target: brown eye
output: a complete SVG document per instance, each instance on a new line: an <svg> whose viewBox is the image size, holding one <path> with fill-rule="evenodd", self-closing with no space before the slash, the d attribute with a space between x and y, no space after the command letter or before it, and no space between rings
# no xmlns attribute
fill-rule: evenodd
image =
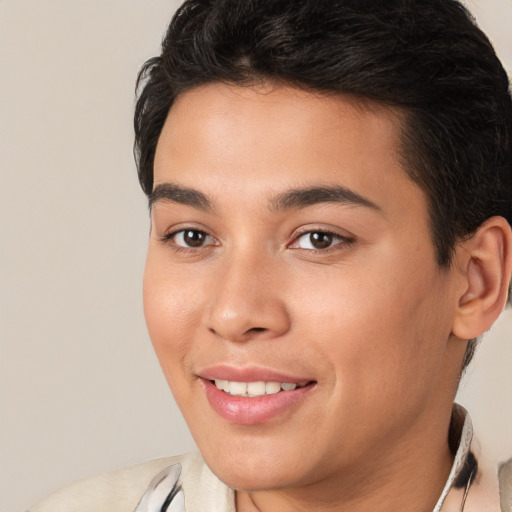
<svg viewBox="0 0 512 512"><path fill-rule="evenodd" d="M317 249L325 249L331 246L333 239L333 235L329 233L314 232L309 234L309 240L312 246Z"/></svg>
<svg viewBox="0 0 512 512"><path fill-rule="evenodd" d="M173 234L172 239L177 246L188 248L198 248L213 243L213 238L205 232L199 230L193 229L184 229Z"/></svg>
<svg viewBox="0 0 512 512"><path fill-rule="evenodd" d="M192 230L188 230L184 232L183 239L186 245L193 247L198 247L202 246L205 240L206 236L203 232Z"/></svg>
<svg viewBox="0 0 512 512"><path fill-rule="evenodd" d="M309 250L325 250L338 245L349 244L351 240L337 234L326 231L311 231L301 234L292 245L292 248L295 248Z"/></svg>

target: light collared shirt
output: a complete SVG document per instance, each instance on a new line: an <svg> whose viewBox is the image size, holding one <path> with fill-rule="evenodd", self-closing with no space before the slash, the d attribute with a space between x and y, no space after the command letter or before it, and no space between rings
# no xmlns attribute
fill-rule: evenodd
<svg viewBox="0 0 512 512"><path fill-rule="evenodd" d="M236 512L235 492L218 479L207 466L197 451L183 456L160 459L87 479L71 485L52 495L32 508L27 512ZM473 429L469 414L461 407L455 404L452 417L450 444L455 457L450 474L433 512L512 512L512 459L499 468L499 478L495 466L488 464L479 452L473 438ZM407 512L415 512L413 507Z"/></svg>

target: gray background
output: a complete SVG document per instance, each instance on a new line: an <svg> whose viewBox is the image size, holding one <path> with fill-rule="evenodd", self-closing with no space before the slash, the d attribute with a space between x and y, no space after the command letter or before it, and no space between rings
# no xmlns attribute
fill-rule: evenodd
<svg viewBox="0 0 512 512"><path fill-rule="evenodd" d="M188 451L194 446L162 376L145 330L141 299L141 280L148 229L148 218L144 198L138 187L131 151L134 78L143 61L156 53L164 30L178 2L167 0L74 0L0 0L0 187L1 229L0 438L0 512L18 512L58 487L85 476L153 458ZM462 388L459 400L470 409L483 444L494 459L512 455L512 371L512 313L507 311L486 339ZM508 70L512 70L512 0L475 0L467 3L487 30Z"/></svg>

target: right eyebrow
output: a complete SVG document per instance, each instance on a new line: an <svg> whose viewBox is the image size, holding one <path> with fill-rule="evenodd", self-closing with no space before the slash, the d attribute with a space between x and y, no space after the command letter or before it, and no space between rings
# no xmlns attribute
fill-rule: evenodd
<svg viewBox="0 0 512 512"><path fill-rule="evenodd" d="M205 211L213 211L212 204L206 195L192 188L184 187L171 183L163 183L155 186L149 197L149 208L151 209L154 204L158 202L165 202L167 201L187 205Z"/></svg>

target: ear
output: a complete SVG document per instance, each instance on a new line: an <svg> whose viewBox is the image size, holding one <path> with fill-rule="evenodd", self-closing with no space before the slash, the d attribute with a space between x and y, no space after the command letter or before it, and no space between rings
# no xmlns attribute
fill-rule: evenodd
<svg viewBox="0 0 512 512"><path fill-rule="evenodd" d="M503 310L507 300L512 266L512 230L507 221L502 217L491 217L482 224L471 238L462 242L456 249L457 264L461 270L463 281L462 291L459 295L452 329L452 333L459 338L468 340L475 338L488 330Z"/></svg>

